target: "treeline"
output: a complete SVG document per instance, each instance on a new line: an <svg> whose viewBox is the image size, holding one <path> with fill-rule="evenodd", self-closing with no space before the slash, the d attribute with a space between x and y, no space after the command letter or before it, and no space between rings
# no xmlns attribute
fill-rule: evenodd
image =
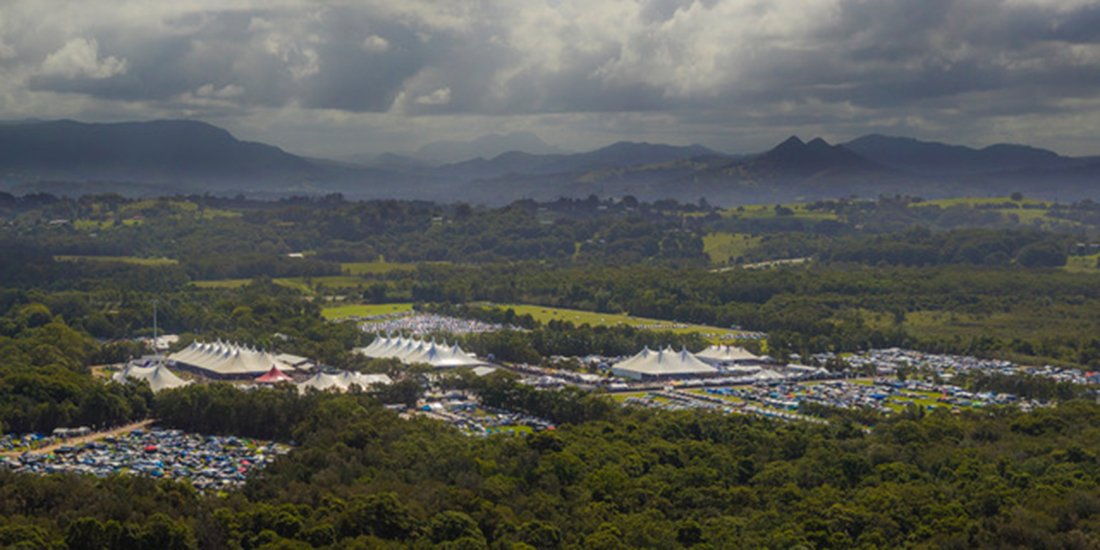
<svg viewBox="0 0 1100 550"><path fill-rule="evenodd" d="M1022 398L1049 401L1066 401L1074 399L1087 399L1092 392L1089 388L1069 382L1059 382L1046 377L1023 375L1011 375L978 373L963 376L956 382L975 391L980 392L989 391L1012 394Z"/></svg>
<svg viewBox="0 0 1100 550"><path fill-rule="evenodd" d="M838 240L825 248L819 256L824 261L914 266L927 266L951 264L968 264L989 266L1056 267L1065 265L1069 248L1073 241L1069 237L1036 231L1010 230L971 229L934 233L926 229L915 229L900 233Z"/></svg>
<svg viewBox="0 0 1100 550"><path fill-rule="evenodd" d="M416 284L454 302L524 303L639 316L723 327L736 326L768 332L775 349L802 353L852 350L887 346L912 346L931 351L1026 358L1100 366L1100 283L1091 275L1055 271L961 265L928 267L864 266L849 264L813 265L766 270L735 270L722 272L649 266L568 268L550 269L534 265L513 265L502 271L460 266L421 266L414 275ZM985 327L982 322L993 317L1002 321Z"/></svg>
<svg viewBox="0 0 1100 550"><path fill-rule="evenodd" d="M514 375L504 372L498 372L473 380L470 386L484 405L506 410L520 411L561 424L576 424L612 418L616 405L604 397L571 387L566 387L556 391L546 391L527 384L518 383Z"/></svg>
<svg viewBox="0 0 1100 550"><path fill-rule="evenodd" d="M0 234L20 235L52 254L170 257L181 261L189 275L202 278L329 274L336 262L375 261L382 257L391 262L444 261L475 263L529 260L590 263L595 262L685 261L706 264L700 231L684 230L684 212L696 210L671 201L650 204L633 201L560 201L549 203L522 201L497 209L474 208L463 204L445 206L415 201L384 201L350 202L337 197L274 202L228 201L199 197L182 197L137 201L108 195L56 200L45 204L31 203L6 213L13 221ZM284 262L288 253L312 251L314 261Z"/></svg>
<svg viewBox="0 0 1100 550"><path fill-rule="evenodd" d="M147 417L153 396L147 387L105 383L90 376L85 366L97 351L97 344L86 335L67 326L61 318L55 318L42 304L29 304L11 308L0 317L0 355L3 359L0 363L0 432L47 432L59 426L107 427Z"/></svg>
<svg viewBox="0 0 1100 550"><path fill-rule="evenodd" d="M706 347L706 342L698 333L676 333L669 331L640 330L627 326L575 326L570 322L556 320L526 331L508 330L466 335L461 338L462 346L482 356L492 356L499 360L514 362L537 363L542 359L554 356L571 356L580 357L594 354L612 357L635 354L644 347L655 349L670 346L678 350L682 348L698 351Z"/></svg>
<svg viewBox="0 0 1100 550"><path fill-rule="evenodd" d="M87 542L108 546L119 540L168 548L283 547L373 548L404 547L517 548L940 547L1088 548L1098 546L1100 406L1076 401L1026 414L1004 409L959 414L913 411L882 420L870 434L842 418L827 426L775 422L751 417L700 412L664 412L595 405L594 397L562 392L542 403L522 390L505 384L483 394L489 399L576 414L579 421L531 436L468 437L441 422L400 418L364 395L329 396L318 401L290 431L302 445L250 480L241 492L224 497L200 495L180 483L120 477L97 480L74 476L30 477L0 473L0 542L36 541L40 548ZM243 416L254 403L238 401L239 410L209 410L200 414Z"/></svg>

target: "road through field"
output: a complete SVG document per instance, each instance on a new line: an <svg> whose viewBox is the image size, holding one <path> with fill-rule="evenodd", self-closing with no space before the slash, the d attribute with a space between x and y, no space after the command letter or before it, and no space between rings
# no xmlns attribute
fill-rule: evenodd
<svg viewBox="0 0 1100 550"><path fill-rule="evenodd" d="M47 454L63 446L76 446L107 437L121 435L139 429L143 429L154 423L155 419L148 419L142 421L133 423L108 430L91 433L86 435L73 438L69 438L50 445L27 451L12 451L0 453L0 456L16 457L20 456L26 452L32 454Z"/></svg>

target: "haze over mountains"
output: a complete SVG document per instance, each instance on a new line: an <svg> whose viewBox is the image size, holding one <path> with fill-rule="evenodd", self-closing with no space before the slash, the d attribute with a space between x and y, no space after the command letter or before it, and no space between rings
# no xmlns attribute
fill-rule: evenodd
<svg viewBox="0 0 1100 550"><path fill-rule="evenodd" d="M795 136L760 154L730 155L698 145L680 146L622 141L593 151L566 154L531 134L490 135L471 142L440 142L423 147L416 158L397 155L379 155L362 164L301 157L269 145L238 140L224 130L195 120L92 124L70 121L26 121L0 124L0 188L15 193L45 191L57 194L112 192L134 195L186 193L239 194L268 197L339 192L353 198L396 198L499 204L523 198L549 200L564 197L633 195L649 201L668 197L691 202L703 197L715 204L805 200L856 195L904 194L931 197L958 195L1001 195L1018 191L1034 196L1067 200L1100 197L1100 159L1073 158L1030 146L998 144L981 149L872 134L841 144L830 144L818 137L807 142Z"/></svg>

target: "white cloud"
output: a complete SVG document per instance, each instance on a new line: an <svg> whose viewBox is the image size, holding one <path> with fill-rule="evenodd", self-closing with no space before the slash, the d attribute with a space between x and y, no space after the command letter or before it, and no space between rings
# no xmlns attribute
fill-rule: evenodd
<svg viewBox="0 0 1100 550"><path fill-rule="evenodd" d="M181 0L170 2L139 0L47 0L0 2L0 116L66 116L76 118L154 118L182 112L233 126L233 117L281 117L288 134L306 118L317 132L302 142L320 147L331 119L347 116L346 133L356 124L378 133L426 136L522 127L567 142L573 133L588 144L622 138L715 143L731 150L753 150L789 133L853 136L869 130L982 142L999 141L998 133L1042 135L1042 145L1088 154L1100 149L1089 124L1100 115L1100 0L541 0L402 0ZM361 147L354 140L330 139L338 147Z"/></svg>
<svg viewBox="0 0 1100 550"><path fill-rule="evenodd" d="M70 79L80 78L99 79L104 79L123 74L127 72L127 62L125 58L121 59L113 56L100 59L97 40L80 37L69 40L65 45L58 50L48 55L42 65L42 74L49 76L58 76Z"/></svg>
<svg viewBox="0 0 1100 550"><path fill-rule="evenodd" d="M207 83L195 90L195 95L199 97L206 97L222 99L228 99L242 96L244 93L244 88L235 84L229 84L219 88L210 83Z"/></svg>
<svg viewBox="0 0 1100 550"><path fill-rule="evenodd" d="M362 47L365 51L372 53L383 53L390 49L390 43L384 38L380 36L371 34L364 41Z"/></svg>
<svg viewBox="0 0 1100 550"><path fill-rule="evenodd" d="M418 104L423 105L438 106L450 104L452 92L448 86L443 88L439 88L428 94L418 96L415 101Z"/></svg>

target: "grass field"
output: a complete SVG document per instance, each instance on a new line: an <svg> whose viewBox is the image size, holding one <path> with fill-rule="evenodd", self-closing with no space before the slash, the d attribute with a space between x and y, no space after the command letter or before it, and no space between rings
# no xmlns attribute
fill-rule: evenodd
<svg viewBox="0 0 1100 550"><path fill-rule="evenodd" d="M292 288L306 294L312 294L315 288L322 286L332 289L354 289L368 284L368 280L355 276L343 275L335 276L299 277L271 279L274 283L288 288ZM201 288L238 288L249 284L252 279L221 279L215 280L192 281L194 285Z"/></svg>
<svg viewBox="0 0 1100 550"><path fill-rule="evenodd" d="M152 266L178 265L178 260L167 258L145 258L130 256L102 256L80 255L56 255L53 260L65 262L71 262L88 261L101 262L124 263L133 265Z"/></svg>
<svg viewBox="0 0 1100 550"><path fill-rule="evenodd" d="M1021 206L1025 205L1033 207L1042 207L1043 211L1050 204L1049 202L1030 198L1024 198L1019 201L1014 201L1008 196L1000 197L962 197L926 200L919 203L925 205L934 205L942 207L946 207L963 205L972 207L995 206L1010 203Z"/></svg>
<svg viewBox="0 0 1100 550"><path fill-rule="evenodd" d="M747 234L737 233L710 233L703 237L704 252L709 256L712 263L719 264L725 264L743 255L750 249L758 244L762 238Z"/></svg>
<svg viewBox="0 0 1100 550"><path fill-rule="evenodd" d="M335 276L301 277L278 279L307 292L318 286L322 286L339 289L354 288L367 285L369 282L360 277L347 275L339 275Z"/></svg>
<svg viewBox="0 0 1100 550"><path fill-rule="evenodd" d="M228 289L239 288L248 285L253 279L243 278L241 279L226 279L212 280L192 281L191 284L197 287L202 288L214 289L219 288ZM304 292L308 292L309 288L291 279L273 279L272 282L282 286Z"/></svg>
<svg viewBox="0 0 1100 550"><path fill-rule="evenodd" d="M745 403L745 400L739 397L730 395L708 394L705 389L696 388L698 389L690 389L685 391L693 394L717 398L732 404L741 404Z"/></svg>
<svg viewBox="0 0 1100 550"><path fill-rule="evenodd" d="M1022 223L1029 223L1054 221L1046 216L1048 209L1049 203L1041 200L1025 198L1020 201L1014 201L1008 197L987 197L983 198L969 197L954 198L930 200L924 201L913 206L931 205L946 208L954 206L967 206L995 212L1008 216L1013 215Z"/></svg>
<svg viewBox="0 0 1100 550"><path fill-rule="evenodd" d="M1100 268L1097 267L1097 263L1100 258L1100 254L1090 254L1092 255L1074 256L1069 256L1067 263L1063 268L1065 271L1079 273L1100 273Z"/></svg>
<svg viewBox="0 0 1100 550"><path fill-rule="evenodd" d="M529 314L536 320L543 323L554 320L569 321L577 325L586 324L594 326L603 326L624 325L655 330L667 330L677 333L697 333L710 340L718 341L725 335L727 340L736 337L741 331L701 325L687 324L685 326L669 321L635 317L629 315L602 313L542 306L511 304L495 304L490 307L506 310L512 308L519 315Z"/></svg>
<svg viewBox="0 0 1100 550"><path fill-rule="evenodd" d="M326 320L336 320L356 316L362 317L394 313L400 313L412 311L413 307L413 303L396 303L392 304L357 304L326 307L322 309L322 314Z"/></svg>
<svg viewBox="0 0 1100 550"><path fill-rule="evenodd" d="M341 271L346 274L355 276L383 274L398 271L411 271L415 270L416 264L408 263L393 263L381 261L379 262L355 262L341 263Z"/></svg>

